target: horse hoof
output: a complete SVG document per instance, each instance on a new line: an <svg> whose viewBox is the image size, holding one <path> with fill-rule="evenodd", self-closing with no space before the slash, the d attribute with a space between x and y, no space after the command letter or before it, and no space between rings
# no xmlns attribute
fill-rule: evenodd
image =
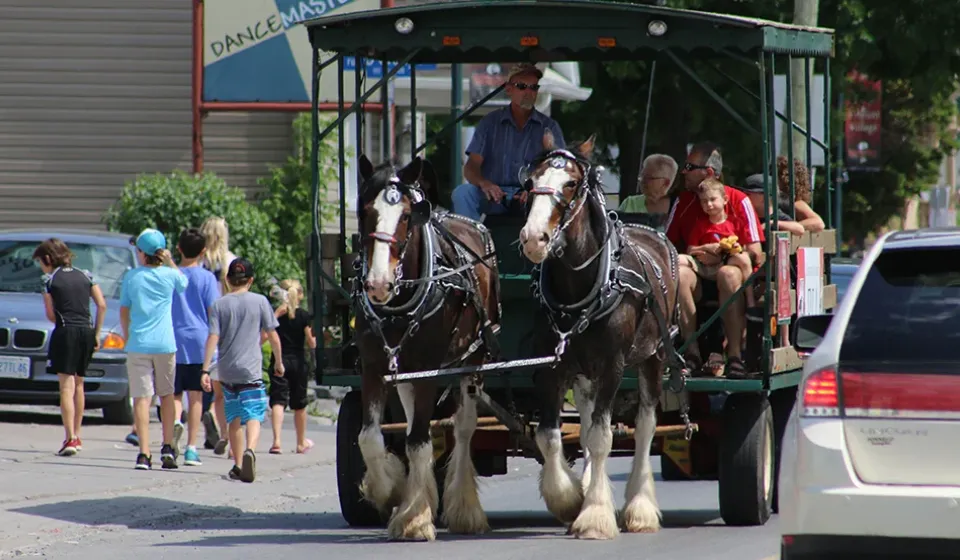
<svg viewBox="0 0 960 560"><path fill-rule="evenodd" d="M654 501L639 495L633 499L630 503L625 506L621 517L623 521L624 532L632 533L657 533L660 529L660 523L661 515L659 509Z"/></svg>
<svg viewBox="0 0 960 560"><path fill-rule="evenodd" d="M586 507L576 519L570 529L573 536L579 539L600 540L607 540L616 538L619 534L616 518L613 510L602 506L591 505Z"/></svg>
<svg viewBox="0 0 960 560"><path fill-rule="evenodd" d="M397 527L391 526L388 530L390 541L396 541L429 542L436 540L436 527L431 523L425 523L412 526L402 527Z"/></svg>

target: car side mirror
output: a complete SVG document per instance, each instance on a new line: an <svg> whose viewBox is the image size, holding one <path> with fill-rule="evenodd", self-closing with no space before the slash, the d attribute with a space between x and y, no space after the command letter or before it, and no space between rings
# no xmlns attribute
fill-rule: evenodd
<svg viewBox="0 0 960 560"><path fill-rule="evenodd" d="M811 354L822 341L830 325L833 315L829 314L821 314L815 315L802 316L798 318L795 324L794 348L800 354Z"/></svg>

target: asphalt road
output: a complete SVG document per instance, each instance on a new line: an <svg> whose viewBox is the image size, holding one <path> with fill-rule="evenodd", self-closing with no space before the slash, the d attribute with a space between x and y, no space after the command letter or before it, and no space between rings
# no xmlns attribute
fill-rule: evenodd
<svg viewBox="0 0 960 560"><path fill-rule="evenodd" d="M136 450L122 441L128 428L102 425L93 412L82 433L85 449L72 459L54 456L63 435L54 408L0 407L0 558L31 556L85 560L127 560L131 558L222 559L244 557L355 559L395 557L399 559L524 559L552 558L658 560L684 558L722 560L771 560L778 555L778 521L776 515L764 527L744 528L726 527L719 518L716 482L657 482L657 494L664 515L663 528L658 534L623 535L611 542L581 542L565 535L563 527L546 512L537 490L538 465L533 461L511 460L509 475L481 479L481 498L494 531L481 537L452 536L440 528L437 541L430 543L389 543L382 530L351 530L340 517L335 480L333 427L310 423L309 435L318 445L307 455L268 456L269 437L259 444L257 482L246 484L225 479L229 460L201 451L204 466L146 472L133 470ZM620 506L630 463L628 458L615 458L610 473ZM284 429L285 445L293 441L292 417L288 417ZM159 455L159 424L152 425L155 454ZM653 461L659 478L659 459Z"/></svg>

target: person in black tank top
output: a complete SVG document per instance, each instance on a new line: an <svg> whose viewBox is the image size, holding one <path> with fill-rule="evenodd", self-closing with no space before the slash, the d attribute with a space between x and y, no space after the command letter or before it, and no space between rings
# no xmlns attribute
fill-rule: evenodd
<svg viewBox="0 0 960 560"><path fill-rule="evenodd" d="M85 406L83 378L93 354L99 347L100 334L106 310L106 302L99 287L89 272L72 267L72 255L68 247L60 239L52 238L40 243L33 255L44 274L44 285L43 298L47 318L56 325L49 339L47 372L58 374L60 392L61 414L65 432L65 439L58 453L63 456L74 455L83 448L79 433ZM91 296L97 305L95 326L91 326L89 307Z"/></svg>
<svg viewBox="0 0 960 560"><path fill-rule="evenodd" d="M279 325L277 331L281 342L282 354L281 358L285 369L284 377L276 377L273 373L276 356L270 357L270 387L269 396L271 411L271 422L274 438L270 453L277 454L282 453L281 440L281 430L285 407L289 406L294 413L297 442L296 453L305 453L313 446L313 442L305 437L308 375L308 369L305 356L305 347L316 348L316 341L311 328L312 318L310 314L299 307L303 297L303 289L298 281L288 279L281 282L271 290L271 296L282 303L276 312Z"/></svg>

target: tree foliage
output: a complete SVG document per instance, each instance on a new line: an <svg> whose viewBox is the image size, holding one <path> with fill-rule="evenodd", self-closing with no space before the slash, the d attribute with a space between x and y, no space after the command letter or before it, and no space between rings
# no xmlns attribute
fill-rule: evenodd
<svg viewBox="0 0 960 560"><path fill-rule="evenodd" d="M831 84L834 104L842 91L848 99L856 99L857 93L845 77L853 67L883 82L883 170L879 173L851 173L844 190L844 230L858 236L873 230L899 212L906 198L931 186L936 179L941 156L956 143L948 124L957 107L950 99L960 67L960 35L954 32L960 22L960 11L950 3L938 0L908 0L892 4L862 0L821 0L818 25L836 29L836 58L832 61ZM711 139L723 147L726 182L737 185L743 178L762 169L760 135L744 128L668 57L662 54L647 61L582 64L581 73L583 85L594 90L586 102L561 103L554 113L568 138L582 138L597 132L599 146L619 145L619 156L605 162L621 174L621 196L632 194L636 187L652 63L656 63L645 153L667 153L682 163L689 143ZM708 58L696 53L674 53L751 125L759 131L759 101L722 75L734 78L755 94L759 94L759 72L742 62L723 57ZM790 22L794 8L792 1L744 2L740 0L668 0L668 6ZM831 147L843 136L842 113L834 107ZM822 172L817 178L816 210L825 212ZM775 69L780 74L787 68L786 59L780 58ZM822 72L822 65L815 63L815 72Z"/></svg>
<svg viewBox="0 0 960 560"><path fill-rule="evenodd" d="M118 200L103 217L108 229L134 235L149 227L159 229L167 239L169 249L176 255L175 247L181 230L191 227L200 227L207 218L213 216L223 217L229 226L231 252L249 258L257 268L256 291L266 294L270 288L266 283L271 276L305 279L303 269L296 264L287 247L277 243L280 228L265 212L247 202L241 189L228 186L225 181L212 173L192 174L177 170L170 173L141 174L125 185Z"/></svg>
<svg viewBox="0 0 960 560"><path fill-rule="evenodd" d="M306 267L306 241L313 228L312 211L312 170L310 164L312 141L310 113L301 113L294 120L292 130L294 151L282 165L271 167L269 176L259 179L258 184L262 189L256 197L260 207L279 227L276 242L290 251L299 266ZM331 202L328 191L338 189L338 175L337 140L336 132L321 142L318 152L320 195L320 216L322 224L336 223L339 218L339 207L336 196ZM321 118L319 126L321 130L332 121ZM347 159L352 151L348 147Z"/></svg>

